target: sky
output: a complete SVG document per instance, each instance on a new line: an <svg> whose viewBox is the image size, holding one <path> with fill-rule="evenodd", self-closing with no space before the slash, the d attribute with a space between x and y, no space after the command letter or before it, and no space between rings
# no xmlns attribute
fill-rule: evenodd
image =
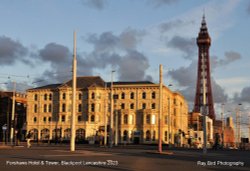
<svg viewBox="0 0 250 171"><path fill-rule="evenodd" d="M12 81L17 82L17 90L24 91L28 88L54 83L61 83L70 79L73 47L73 31L77 32L77 40L78 76L99 75L106 81L110 81L111 71L115 70L115 81L134 81L147 80L158 83L159 64L163 64L165 85L172 84L171 90L181 92L189 103L189 110L192 110L195 92L197 63L198 58L196 40L200 27L203 14L205 14L208 30L212 41L210 49L210 56L212 72L212 86L217 117L220 117L221 109L221 104L225 104L224 109L225 114L234 114L237 107L241 110L243 120L247 120L250 109L250 49L249 42L250 36L248 32L250 25L250 1L246 0L142 0L35 0L0 0L0 85L2 90L11 90L13 86Z"/></svg>

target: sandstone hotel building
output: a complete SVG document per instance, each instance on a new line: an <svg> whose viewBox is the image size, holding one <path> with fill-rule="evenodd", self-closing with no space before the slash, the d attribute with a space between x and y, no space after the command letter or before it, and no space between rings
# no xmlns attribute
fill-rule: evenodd
<svg viewBox="0 0 250 171"><path fill-rule="evenodd" d="M153 144L158 143L158 133L159 101L159 84L146 81L140 81L136 82L113 82L113 99L114 129L116 124L118 125L118 143L128 143ZM72 99L72 82L71 80L61 84L52 84L27 90L27 132L31 135L33 139L41 141L46 140L52 140L59 139L63 141L70 140L71 107ZM111 108L110 95L111 90L110 86L110 82L105 82L100 76L91 76L87 77L77 77L76 112L76 141L80 143L97 139L99 135L103 135L105 124L105 117L109 129ZM163 96L162 115L162 137L163 143L177 144L182 145L187 143L188 133L188 108L187 103L181 93L173 92L163 84L162 98Z"/></svg>

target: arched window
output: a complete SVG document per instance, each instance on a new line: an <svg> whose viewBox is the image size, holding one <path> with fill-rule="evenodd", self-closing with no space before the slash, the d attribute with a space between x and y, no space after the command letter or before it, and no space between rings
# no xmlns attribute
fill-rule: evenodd
<svg viewBox="0 0 250 171"><path fill-rule="evenodd" d="M94 99L95 99L95 95L94 91L91 95L91 98Z"/></svg>
<svg viewBox="0 0 250 171"><path fill-rule="evenodd" d="M153 131L152 141L155 141L156 139L156 131Z"/></svg>
<svg viewBox="0 0 250 171"><path fill-rule="evenodd" d="M48 112L47 111L47 104L44 104L44 108L42 109L44 109L44 113Z"/></svg>
<svg viewBox="0 0 250 171"><path fill-rule="evenodd" d="M78 104L78 112L82 112L82 105L80 104Z"/></svg>
<svg viewBox="0 0 250 171"><path fill-rule="evenodd" d="M35 123L37 122L37 118L35 116L33 119L34 124Z"/></svg>
<svg viewBox="0 0 250 171"><path fill-rule="evenodd" d="M82 117L83 116L79 115L77 120L79 121L77 122L81 122L82 121Z"/></svg>
<svg viewBox="0 0 250 171"><path fill-rule="evenodd" d="M38 99L38 95L36 93L34 96L34 100L37 101Z"/></svg>
<svg viewBox="0 0 250 171"><path fill-rule="evenodd" d="M123 132L123 141L127 141L128 139L128 132L129 131L125 130Z"/></svg>
<svg viewBox="0 0 250 171"><path fill-rule="evenodd" d="M62 95L62 99L65 100L66 98L66 93L63 93Z"/></svg>
<svg viewBox="0 0 250 171"><path fill-rule="evenodd" d="M95 116L93 115L91 115L90 121L93 122L95 122Z"/></svg>
<svg viewBox="0 0 250 171"><path fill-rule="evenodd" d="M134 99L134 92L131 92L130 95L130 99Z"/></svg>
<svg viewBox="0 0 250 171"><path fill-rule="evenodd" d="M78 99L81 100L82 98L82 94L80 92L78 95Z"/></svg>
<svg viewBox="0 0 250 171"><path fill-rule="evenodd" d="M50 92L49 96L49 100L52 100L52 94Z"/></svg>
<svg viewBox="0 0 250 171"><path fill-rule="evenodd" d="M146 133L146 141L150 141L151 137L151 134L149 130L147 130Z"/></svg>
<svg viewBox="0 0 250 171"><path fill-rule="evenodd" d="M46 129L42 129L41 132L41 140L48 140L49 138L49 130L45 128Z"/></svg>
<svg viewBox="0 0 250 171"><path fill-rule="evenodd" d="M91 105L91 112L95 112L95 104L93 102Z"/></svg>
<svg viewBox="0 0 250 171"><path fill-rule="evenodd" d="M47 100L47 94L44 94L44 100Z"/></svg>
<svg viewBox="0 0 250 171"><path fill-rule="evenodd" d="M155 99L156 97L156 93L154 92L152 92L152 99Z"/></svg>
<svg viewBox="0 0 250 171"><path fill-rule="evenodd" d="M126 113L123 118L123 120L124 124L128 124L128 115Z"/></svg>
<svg viewBox="0 0 250 171"><path fill-rule="evenodd" d="M146 109L146 103L143 103L142 105L142 109Z"/></svg>
<svg viewBox="0 0 250 171"><path fill-rule="evenodd" d="M152 103L151 106L152 109L156 109L156 104L154 103Z"/></svg>
<svg viewBox="0 0 250 171"><path fill-rule="evenodd" d="M62 105L62 112L66 112L66 104L64 102Z"/></svg>
<svg viewBox="0 0 250 171"><path fill-rule="evenodd" d="M69 128L67 129L65 129L64 132L64 138L65 140L69 140L71 136L71 129Z"/></svg>
<svg viewBox="0 0 250 171"><path fill-rule="evenodd" d="M146 99L146 92L143 92L142 95L142 99Z"/></svg>
<svg viewBox="0 0 250 171"><path fill-rule="evenodd" d="M35 104L34 107L34 113L37 113L37 104Z"/></svg>
<svg viewBox="0 0 250 171"><path fill-rule="evenodd" d="M125 94L124 91L121 95L121 99L125 99Z"/></svg>
<svg viewBox="0 0 250 171"><path fill-rule="evenodd" d="M130 105L130 109L134 109L134 103L131 103Z"/></svg>
<svg viewBox="0 0 250 171"><path fill-rule="evenodd" d="M48 112L50 112L51 114L52 110L52 105L50 103L48 107Z"/></svg>
<svg viewBox="0 0 250 171"><path fill-rule="evenodd" d="M46 117L43 117L43 122L46 123L47 119Z"/></svg>
<svg viewBox="0 0 250 171"><path fill-rule="evenodd" d="M85 130L81 128L79 129L77 129L76 132L76 140L78 141L86 139L85 138Z"/></svg>
<svg viewBox="0 0 250 171"><path fill-rule="evenodd" d="M147 114L146 117L146 124L150 124L150 120L151 118L150 114Z"/></svg>

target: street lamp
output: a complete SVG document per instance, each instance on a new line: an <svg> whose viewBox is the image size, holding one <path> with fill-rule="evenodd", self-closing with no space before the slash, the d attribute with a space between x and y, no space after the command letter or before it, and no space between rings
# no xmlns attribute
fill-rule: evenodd
<svg viewBox="0 0 250 171"><path fill-rule="evenodd" d="M112 70L111 73L111 81L110 90L111 88L110 93L111 91L110 96L111 105L110 110L111 108L110 113L110 130L109 134L110 132L109 139L109 144L111 149L113 145L113 73L116 71Z"/></svg>

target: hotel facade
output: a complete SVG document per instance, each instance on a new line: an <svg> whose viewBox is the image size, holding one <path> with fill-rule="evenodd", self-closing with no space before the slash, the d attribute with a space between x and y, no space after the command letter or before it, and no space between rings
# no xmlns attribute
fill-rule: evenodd
<svg viewBox="0 0 250 171"><path fill-rule="evenodd" d="M159 96L159 85L148 81L128 82L113 82L112 91L113 97L113 107L111 105L111 83L104 82L101 77L95 76L89 77L77 77L76 110L76 142L82 142L99 140L103 140L105 124L110 129L110 119L111 109L113 108L113 130L117 132L117 137L118 143L154 144L158 143L159 117ZM46 140L54 140L69 141L71 134L70 124L71 120L72 94L72 82L71 80L62 84L53 84L27 90L27 133L35 140L41 141ZM188 132L188 107L187 103L182 95L176 92L172 92L169 88L163 85L162 94L162 118L161 116L162 143L169 144L182 145L187 144Z"/></svg>

